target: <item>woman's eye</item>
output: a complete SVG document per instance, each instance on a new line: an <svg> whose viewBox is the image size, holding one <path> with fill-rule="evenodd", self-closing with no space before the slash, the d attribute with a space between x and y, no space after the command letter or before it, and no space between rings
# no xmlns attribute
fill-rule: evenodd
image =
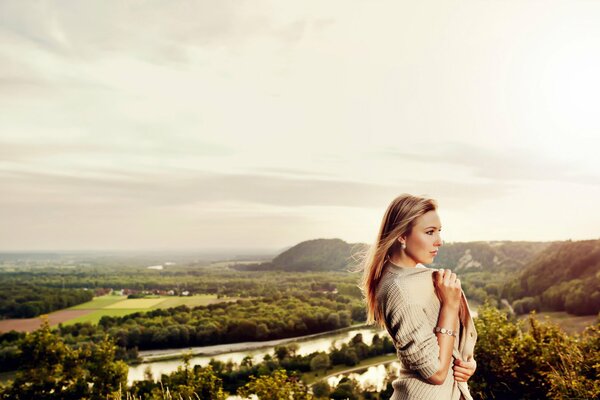
<svg viewBox="0 0 600 400"><path fill-rule="evenodd" d="M426 233L430 235L433 234L433 231L429 231L429 232Z"/></svg>

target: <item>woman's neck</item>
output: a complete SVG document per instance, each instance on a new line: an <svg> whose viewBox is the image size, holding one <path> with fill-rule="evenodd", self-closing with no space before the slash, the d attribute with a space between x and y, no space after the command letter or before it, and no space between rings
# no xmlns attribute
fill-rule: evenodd
<svg viewBox="0 0 600 400"><path fill-rule="evenodd" d="M389 256L388 257L391 263L397 266L405 268L415 268L418 263L413 259L409 256L407 255L405 251L400 251L402 252L397 252Z"/></svg>

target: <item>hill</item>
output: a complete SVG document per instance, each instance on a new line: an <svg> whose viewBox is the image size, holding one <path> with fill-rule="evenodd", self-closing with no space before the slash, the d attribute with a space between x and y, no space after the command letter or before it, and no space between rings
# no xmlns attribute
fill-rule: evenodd
<svg viewBox="0 0 600 400"><path fill-rule="evenodd" d="M354 264L352 256L367 245L361 244L350 244L340 239L315 239L302 242L290 248L278 255L270 262L258 264L244 265L237 265L232 268L240 270L252 270L256 271L265 270L306 271L345 271Z"/></svg>
<svg viewBox="0 0 600 400"><path fill-rule="evenodd" d="M548 242L499 241L479 241L475 242L460 242L444 244L440 249L439 253L431 267L446 267L451 269L456 272L512 270L520 270L538 254L554 243Z"/></svg>
<svg viewBox="0 0 600 400"><path fill-rule="evenodd" d="M513 306L517 313L526 313L533 309L548 311L566 311L572 314L580 315L597 314L600 310L600 240L556 242L537 255L510 283L507 289L507 297L514 301Z"/></svg>
<svg viewBox="0 0 600 400"><path fill-rule="evenodd" d="M519 270L537 254L552 244L548 242L522 242L498 241L496 242L472 242L444 244L441 249L439 255L431 266L444 266L458 272L499 270ZM316 271L343 271L356 264L356 257L363 251L367 249L368 245L363 243L350 244L340 239L315 239L302 242L288 249L275 257L271 262L247 265L237 265L233 268L240 270L255 270Z"/></svg>

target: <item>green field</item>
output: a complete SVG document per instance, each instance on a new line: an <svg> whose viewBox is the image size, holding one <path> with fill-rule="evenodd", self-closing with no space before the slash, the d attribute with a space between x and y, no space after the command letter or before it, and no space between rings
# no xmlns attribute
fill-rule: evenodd
<svg viewBox="0 0 600 400"><path fill-rule="evenodd" d="M216 295L208 295L183 296L150 296L146 298L136 299L127 299L128 296L108 295L97 297L91 301L69 308L75 310L88 310L92 311L88 314L65 321L62 325L71 325L77 323L91 322L97 324L103 316L112 316L119 317L138 312L144 312L156 309L162 309L176 307L181 305L185 305L191 308L225 301L234 301L238 298L222 298L218 299Z"/></svg>
<svg viewBox="0 0 600 400"><path fill-rule="evenodd" d="M83 310L94 309L101 309L105 307L126 299L128 296L104 295L106 296L95 297L92 301L84 303L74 306L68 309L79 309Z"/></svg>

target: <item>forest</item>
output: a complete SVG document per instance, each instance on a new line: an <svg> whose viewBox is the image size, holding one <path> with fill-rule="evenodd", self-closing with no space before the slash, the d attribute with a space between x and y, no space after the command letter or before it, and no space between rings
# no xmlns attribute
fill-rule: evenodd
<svg viewBox="0 0 600 400"><path fill-rule="evenodd" d="M127 365L116 358L116 347L112 339L105 335L78 346L72 346L64 342L63 338L45 324L42 328L25 337L17 350L24 357L12 383L0 386L0 398L7 399L149 399L195 398L208 400L225 399L230 393L246 397L254 393L262 400L278 400L282 398L307 399L388 399L392 392L390 382L382 392L361 389L357 381L345 377L333 388L326 381L317 379L308 384L300 378L309 371L313 377L324 376L337 365L354 366L363 359L395 352L390 338L375 336L370 346L364 343L361 335L356 335L349 343L331 347L328 352L317 352L304 356L295 354L293 346L278 346L272 355L265 355L261 363L253 363L249 357L238 365L213 360L206 366L191 366L187 356L176 372L155 377L148 374L145 380L127 386ZM532 316L526 321L516 321L508 314L486 303L480 309L480 313L475 322L479 337L476 349L477 372L469 381L470 391L475 399L561 399L570 398L587 399L598 398L600 391L598 380L600 360L600 318L580 335L569 336L553 323L541 323Z"/></svg>

